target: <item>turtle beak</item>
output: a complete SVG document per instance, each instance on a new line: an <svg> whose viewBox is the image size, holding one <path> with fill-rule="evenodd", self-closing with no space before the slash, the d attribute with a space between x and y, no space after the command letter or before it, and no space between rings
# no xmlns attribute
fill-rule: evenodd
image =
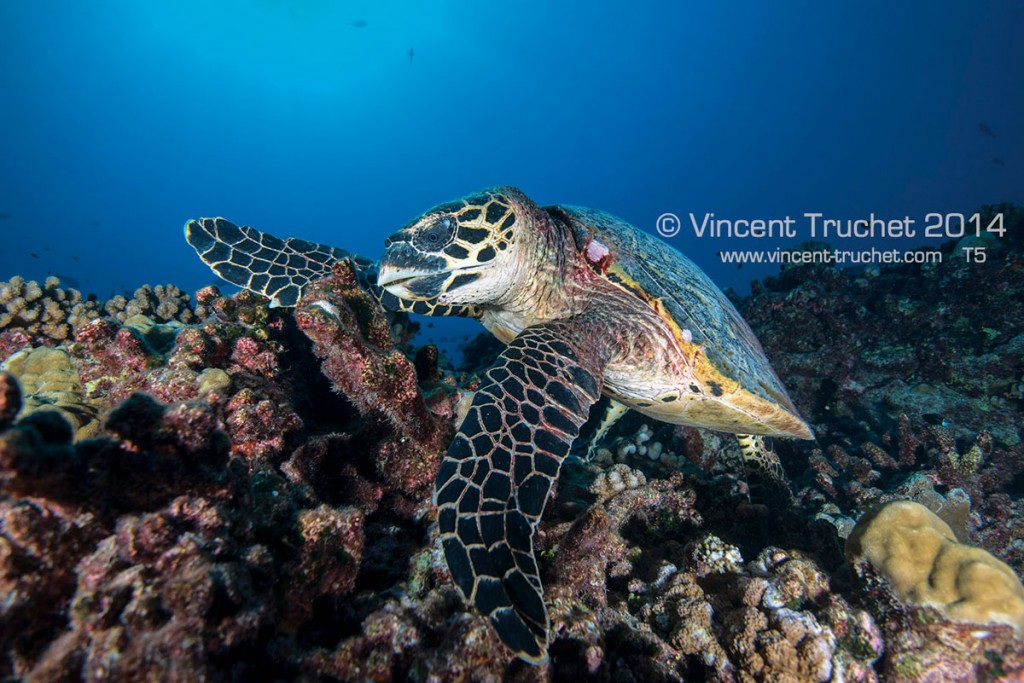
<svg viewBox="0 0 1024 683"><path fill-rule="evenodd" d="M442 286L448 277L448 264L441 258L420 252L414 248L407 242L391 242L380 262L378 270L377 284L384 289L400 299L417 301L435 298L442 291Z"/></svg>
<svg viewBox="0 0 1024 683"><path fill-rule="evenodd" d="M383 265L379 268L377 282L378 286L388 289L401 287L404 282L425 276L436 275L436 272L411 268L402 268Z"/></svg>
<svg viewBox="0 0 1024 683"><path fill-rule="evenodd" d="M400 299L413 301L426 300L432 298L431 293L439 293L441 287L432 285L438 280L442 283L447 278L446 274L439 275L435 273L410 269L386 268L381 267L378 274L378 285Z"/></svg>

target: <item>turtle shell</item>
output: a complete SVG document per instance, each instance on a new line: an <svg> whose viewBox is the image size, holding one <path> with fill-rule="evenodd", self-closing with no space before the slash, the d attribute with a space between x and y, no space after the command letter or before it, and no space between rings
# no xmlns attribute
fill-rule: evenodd
<svg viewBox="0 0 1024 683"><path fill-rule="evenodd" d="M572 226L578 247L592 263L606 258L598 269L608 279L650 301L677 326L684 341L698 346L711 365L722 375L758 397L776 404L793 415L799 416L782 383L774 372L759 341L727 297L702 270L687 257L663 241L638 229L614 215L599 210L573 206L555 206L547 209Z"/></svg>

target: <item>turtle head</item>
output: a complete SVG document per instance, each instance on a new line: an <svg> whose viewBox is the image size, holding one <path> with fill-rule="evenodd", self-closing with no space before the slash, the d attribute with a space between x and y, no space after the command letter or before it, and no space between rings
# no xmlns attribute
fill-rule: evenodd
<svg viewBox="0 0 1024 683"><path fill-rule="evenodd" d="M497 188L484 191L434 207L385 240L386 250L379 267L377 284L400 299L454 305L488 304L498 300L513 287L518 277L517 252L524 224L530 221L537 210L535 205L515 188Z"/></svg>

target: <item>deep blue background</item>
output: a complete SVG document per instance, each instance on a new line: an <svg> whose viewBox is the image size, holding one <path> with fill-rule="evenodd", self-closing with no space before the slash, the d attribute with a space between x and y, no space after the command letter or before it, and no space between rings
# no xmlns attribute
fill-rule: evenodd
<svg viewBox="0 0 1024 683"><path fill-rule="evenodd" d="M367 2L255 0L0 1L0 278L62 273L105 298L115 291L171 281L190 291L213 280L180 235L187 218L217 214L284 236L301 236L378 257L385 236L434 203L494 184L516 184L540 202L599 206L651 231L658 214L714 211L718 216L762 218L820 210L840 217L922 215L929 211L969 211L990 202L1024 201L1024 4L1018 0L911 3L882 2L757 2L569 3ZM714 253L728 245L684 232L672 241L722 285L746 291L749 281L776 269L720 265Z"/></svg>

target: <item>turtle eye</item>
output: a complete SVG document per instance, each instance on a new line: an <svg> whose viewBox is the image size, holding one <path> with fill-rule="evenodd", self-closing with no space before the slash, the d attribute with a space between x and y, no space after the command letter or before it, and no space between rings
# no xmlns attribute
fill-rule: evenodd
<svg viewBox="0 0 1024 683"><path fill-rule="evenodd" d="M417 232L413 239L414 246L423 251L437 251L448 245L454 237L455 229L454 222L450 216L442 216L437 219L428 227Z"/></svg>

